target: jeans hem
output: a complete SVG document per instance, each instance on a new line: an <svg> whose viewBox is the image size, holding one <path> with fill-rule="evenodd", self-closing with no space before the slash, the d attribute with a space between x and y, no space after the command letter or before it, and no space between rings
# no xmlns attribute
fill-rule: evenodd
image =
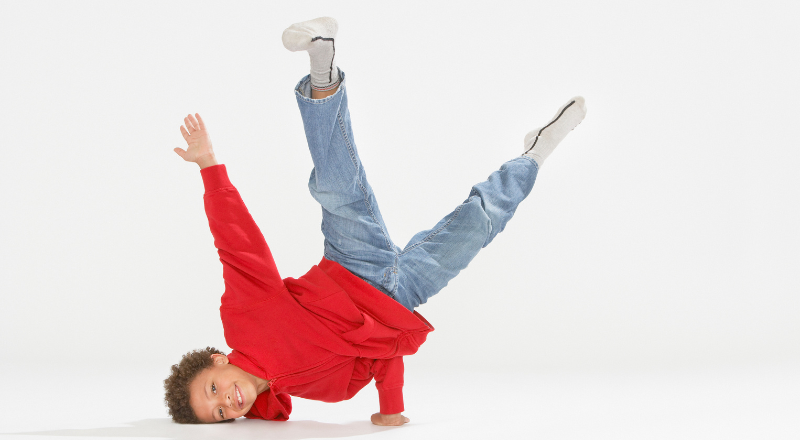
<svg viewBox="0 0 800 440"><path fill-rule="evenodd" d="M540 165L539 164L535 159L531 157L526 155L523 155L518 158L519 159L526 159L532 162L535 168L535 171L538 173Z"/></svg>
<svg viewBox="0 0 800 440"><path fill-rule="evenodd" d="M310 97L311 93L310 74L303 77L297 84L294 89L296 95L298 99L306 103L319 105L324 104L331 100L335 99L340 93L344 93L345 81L345 76L343 71L339 68L340 83L336 92L331 95L321 99L314 99Z"/></svg>

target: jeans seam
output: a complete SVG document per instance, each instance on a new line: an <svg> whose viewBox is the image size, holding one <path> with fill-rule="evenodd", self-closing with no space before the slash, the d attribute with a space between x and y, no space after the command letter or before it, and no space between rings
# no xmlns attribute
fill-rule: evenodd
<svg viewBox="0 0 800 440"><path fill-rule="evenodd" d="M360 174L361 168L357 159L353 148L345 129L345 125L340 111L337 114L337 121L342 135L346 143L351 160L356 168L356 176L358 184L364 196L364 202L371 217L377 226L378 225L384 238L388 250L396 252L391 245L391 240L389 240L388 235L384 229L383 225L377 219L368 200L368 193L361 180Z"/></svg>
<svg viewBox="0 0 800 440"><path fill-rule="evenodd" d="M397 255L400 256L429 241L435 236L447 227L453 221L457 218L460 213L461 209L465 206L467 202L465 202L458 206L455 211L454 214L446 223L436 230L432 232L418 242L408 247ZM473 197L471 193L470 198Z"/></svg>
<svg viewBox="0 0 800 440"><path fill-rule="evenodd" d="M394 288L392 292L393 299L399 303L398 296L400 282L398 273L399 267L399 260L400 254L395 251L395 259L393 268L392 273L394 277Z"/></svg>

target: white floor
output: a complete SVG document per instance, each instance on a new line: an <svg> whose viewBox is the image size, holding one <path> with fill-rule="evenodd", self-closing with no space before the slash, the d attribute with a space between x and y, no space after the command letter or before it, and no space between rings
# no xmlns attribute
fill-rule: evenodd
<svg viewBox="0 0 800 440"><path fill-rule="evenodd" d="M0 422L0 439L121 438L216 439L220 438L259 439L373 438L458 439L526 438L547 439L800 439L800 368L796 365L698 370L691 371L608 373L496 373L406 374L406 413L413 422L397 429L372 426L368 419L377 406L377 394L371 384L351 401L331 404L295 399L291 421L283 423L240 419L231 424L200 426L177 425L168 420L161 398L161 374L131 372L108 375L94 368L41 375L39 371L4 366Z"/></svg>

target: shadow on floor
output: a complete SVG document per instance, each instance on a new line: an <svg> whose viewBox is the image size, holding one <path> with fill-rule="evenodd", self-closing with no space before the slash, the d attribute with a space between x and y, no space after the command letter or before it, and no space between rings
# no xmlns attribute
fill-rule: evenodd
<svg viewBox="0 0 800 440"><path fill-rule="evenodd" d="M376 426L367 421L352 422L345 424L336 424L308 421L271 422L259 420L237 419L234 423L203 425L183 425L174 423L168 418L156 418L130 422L129 426L85 429L70 429L30 432L0 433L0 437L8 435L21 436L25 435L36 436L69 437L113 437L166 438L178 440L192 440L217 439L225 437L234 437L238 440L261 439L268 438L272 440L298 440L312 438L338 438L365 435L393 428Z"/></svg>

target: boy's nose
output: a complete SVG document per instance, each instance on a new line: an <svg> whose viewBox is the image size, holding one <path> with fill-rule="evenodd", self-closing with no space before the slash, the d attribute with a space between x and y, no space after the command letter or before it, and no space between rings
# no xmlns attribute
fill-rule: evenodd
<svg viewBox="0 0 800 440"><path fill-rule="evenodd" d="M226 393L224 394L219 394L218 397L218 402L217 404L221 406L226 406L230 407L232 401L230 397L230 394Z"/></svg>

